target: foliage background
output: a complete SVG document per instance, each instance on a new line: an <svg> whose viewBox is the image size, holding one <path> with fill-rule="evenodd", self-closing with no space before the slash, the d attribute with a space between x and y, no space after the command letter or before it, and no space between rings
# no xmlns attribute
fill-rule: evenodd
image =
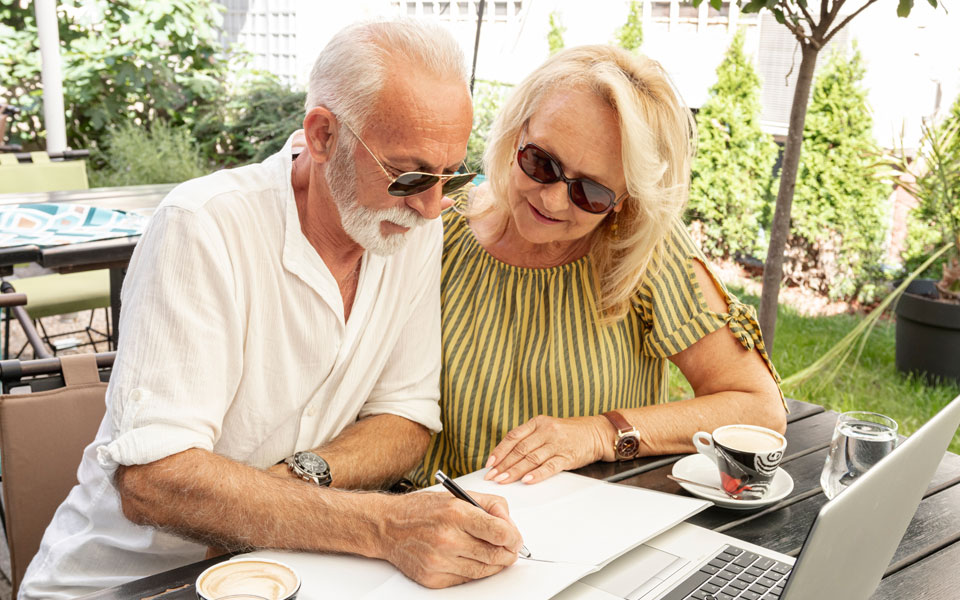
<svg viewBox="0 0 960 600"><path fill-rule="evenodd" d="M211 0L170 0L162 3L145 0L60 0L57 4L62 63L67 140L70 147L96 149L112 126L129 121L142 126L159 119L175 126L192 127L205 107L222 99L230 63L217 38L221 8ZM23 144L26 149L42 147L40 54L33 6L14 0L0 0L0 95L24 111L11 126L11 142Z"/></svg>
<svg viewBox="0 0 960 600"><path fill-rule="evenodd" d="M831 54L816 76L804 130L803 146L792 212L791 234L787 244L784 277L791 283L808 287L831 298L852 298L867 302L883 292L884 274L882 270L891 189L881 178L872 131L872 117L862 82L865 72L862 56L856 46L847 55L839 49Z"/></svg>
<svg viewBox="0 0 960 600"><path fill-rule="evenodd" d="M566 30L561 21L559 12L554 11L549 14L549 27L547 37L549 52L552 55L564 47L563 34Z"/></svg>
<svg viewBox="0 0 960 600"><path fill-rule="evenodd" d="M627 21L615 31L615 44L622 48L632 52L637 50L642 45L643 37L642 22L643 2L636 0L630 0Z"/></svg>
<svg viewBox="0 0 960 600"><path fill-rule="evenodd" d="M911 273L937 248L949 241L944 239L946 223L937 222L936 212L921 205L908 216L907 236L904 250L901 256L904 264L903 274ZM955 172L960 169L960 130L960 96L958 98L937 127L940 135L945 135L951 129L956 131L944 154L944 166L952 165ZM950 257L949 252L920 275L924 278L939 279L942 275L943 265ZM954 223L960 220L960 198L954 204ZM960 194L960 190L955 190L954 197Z"/></svg>
<svg viewBox="0 0 960 600"><path fill-rule="evenodd" d="M58 11L68 146L92 150L90 176L92 185L127 185L176 182L201 175L213 169L261 160L281 148L290 132L301 126L305 93L288 88L271 75L247 68L248 54L237 48L224 48L219 38L223 7L212 0L58 0ZM17 0L0 0L0 98L24 111L11 125L10 140L32 150L44 147L39 49L33 5Z"/></svg>
<svg viewBox="0 0 960 600"><path fill-rule="evenodd" d="M772 170L778 153L772 136L762 131L760 125L761 105L760 101L761 81L751 61L743 51L744 33L741 29L735 35L717 71L717 81L710 90L708 98L696 116L698 131L698 150L693 164L689 205L686 219L700 223L694 227L701 247L709 255L720 257L740 252L750 254L759 250L758 238L764 206L772 202Z"/></svg>

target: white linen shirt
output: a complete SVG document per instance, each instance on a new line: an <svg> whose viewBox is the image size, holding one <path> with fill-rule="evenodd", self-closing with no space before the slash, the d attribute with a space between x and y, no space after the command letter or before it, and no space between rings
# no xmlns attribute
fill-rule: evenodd
<svg viewBox="0 0 960 600"><path fill-rule="evenodd" d="M353 308L346 324L338 284L302 232L291 184L291 154L302 133L295 133L280 152L259 164L218 172L175 187L154 214L133 255L123 287L119 350L106 397L107 411L95 441L85 450L76 485L58 510L20 587L20 598L68 598L201 560L206 547L125 519L112 480L117 466L149 463L193 447L205 449L259 469L330 440L360 417L386 413L402 416L439 432L440 311L439 291L442 226L438 219L408 232L405 247L387 258L364 252Z"/></svg>

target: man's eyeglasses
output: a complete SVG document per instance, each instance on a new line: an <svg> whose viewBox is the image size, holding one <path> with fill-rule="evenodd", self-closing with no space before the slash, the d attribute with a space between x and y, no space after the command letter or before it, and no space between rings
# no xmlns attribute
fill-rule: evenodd
<svg viewBox="0 0 960 600"><path fill-rule="evenodd" d="M386 175L391 181L387 188L389 194L398 197L405 197L414 195L426 191L442 180L442 193L447 194L462 187L474 179L477 174L471 172L447 174L436 174L421 172L404 172L394 177L355 131L345 122L340 122L352 133L374 159Z"/></svg>
<svg viewBox="0 0 960 600"><path fill-rule="evenodd" d="M517 162L523 172L534 181L543 184L551 184L561 180L567 184L568 195L571 202L579 208L589 213L598 214L611 210L618 202L616 194L608 188L589 179L583 178L570 178L566 177L559 162L545 150L533 143L524 144L522 140L517 155Z"/></svg>

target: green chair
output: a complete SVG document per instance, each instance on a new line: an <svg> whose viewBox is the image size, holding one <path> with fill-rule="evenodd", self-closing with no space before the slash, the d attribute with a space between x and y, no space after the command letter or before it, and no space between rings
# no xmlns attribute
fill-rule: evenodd
<svg viewBox="0 0 960 600"><path fill-rule="evenodd" d="M106 336L109 349L109 333L110 279L108 269L67 274L55 274L11 280L16 290L27 295L27 313L39 326L43 339L56 354L58 348L52 339L83 332L87 335L89 342L76 345L96 345L93 334ZM51 161L46 152L31 152L31 162L20 163L14 154L0 154L0 193L24 193L57 191L89 188L85 160ZM48 335L41 319L46 317L91 309L90 321L85 328L60 334ZM102 307L107 313L107 330L105 334L93 329L94 310ZM10 311L6 311L6 342L2 353L5 359L9 354Z"/></svg>
<svg viewBox="0 0 960 600"><path fill-rule="evenodd" d="M17 193L42 192L89 188L85 160L58 161L54 163L45 152L31 152L31 162L21 164L13 153L0 154L0 193Z"/></svg>
<svg viewBox="0 0 960 600"><path fill-rule="evenodd" d="M9 281L17 292L25 294L27 298L26 312L38 327L43 341L49 345L55 356L60 347L54 340L80 333L85 334L89 341L81 344L73 344L69 347L92 345L95 351L99 351L97 343L106 343L110 348L110 277L108 269L67 274L52 274L13 280ZM89 323L81 329L49 335L42 319L46 317L90 310ZM102 308L106 317L106 332L99 331L93 327L95 311ZM28 344L25 344L15 356L19 357Z"/></svg>

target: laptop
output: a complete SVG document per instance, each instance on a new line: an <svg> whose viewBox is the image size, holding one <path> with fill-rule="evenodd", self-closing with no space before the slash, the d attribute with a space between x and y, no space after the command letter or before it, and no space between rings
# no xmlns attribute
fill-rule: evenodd
<svg viewBox="0 0 960 600"><path fill-rule="evenodd" d="M960 400L959 396L892 452L820 510L796 559L711 530L683 523L622 556L595 573L588 575L556 596L554 600L805 600L822 598L867 599L872 595L890 562L948 446L960 424Z"/></svg>

